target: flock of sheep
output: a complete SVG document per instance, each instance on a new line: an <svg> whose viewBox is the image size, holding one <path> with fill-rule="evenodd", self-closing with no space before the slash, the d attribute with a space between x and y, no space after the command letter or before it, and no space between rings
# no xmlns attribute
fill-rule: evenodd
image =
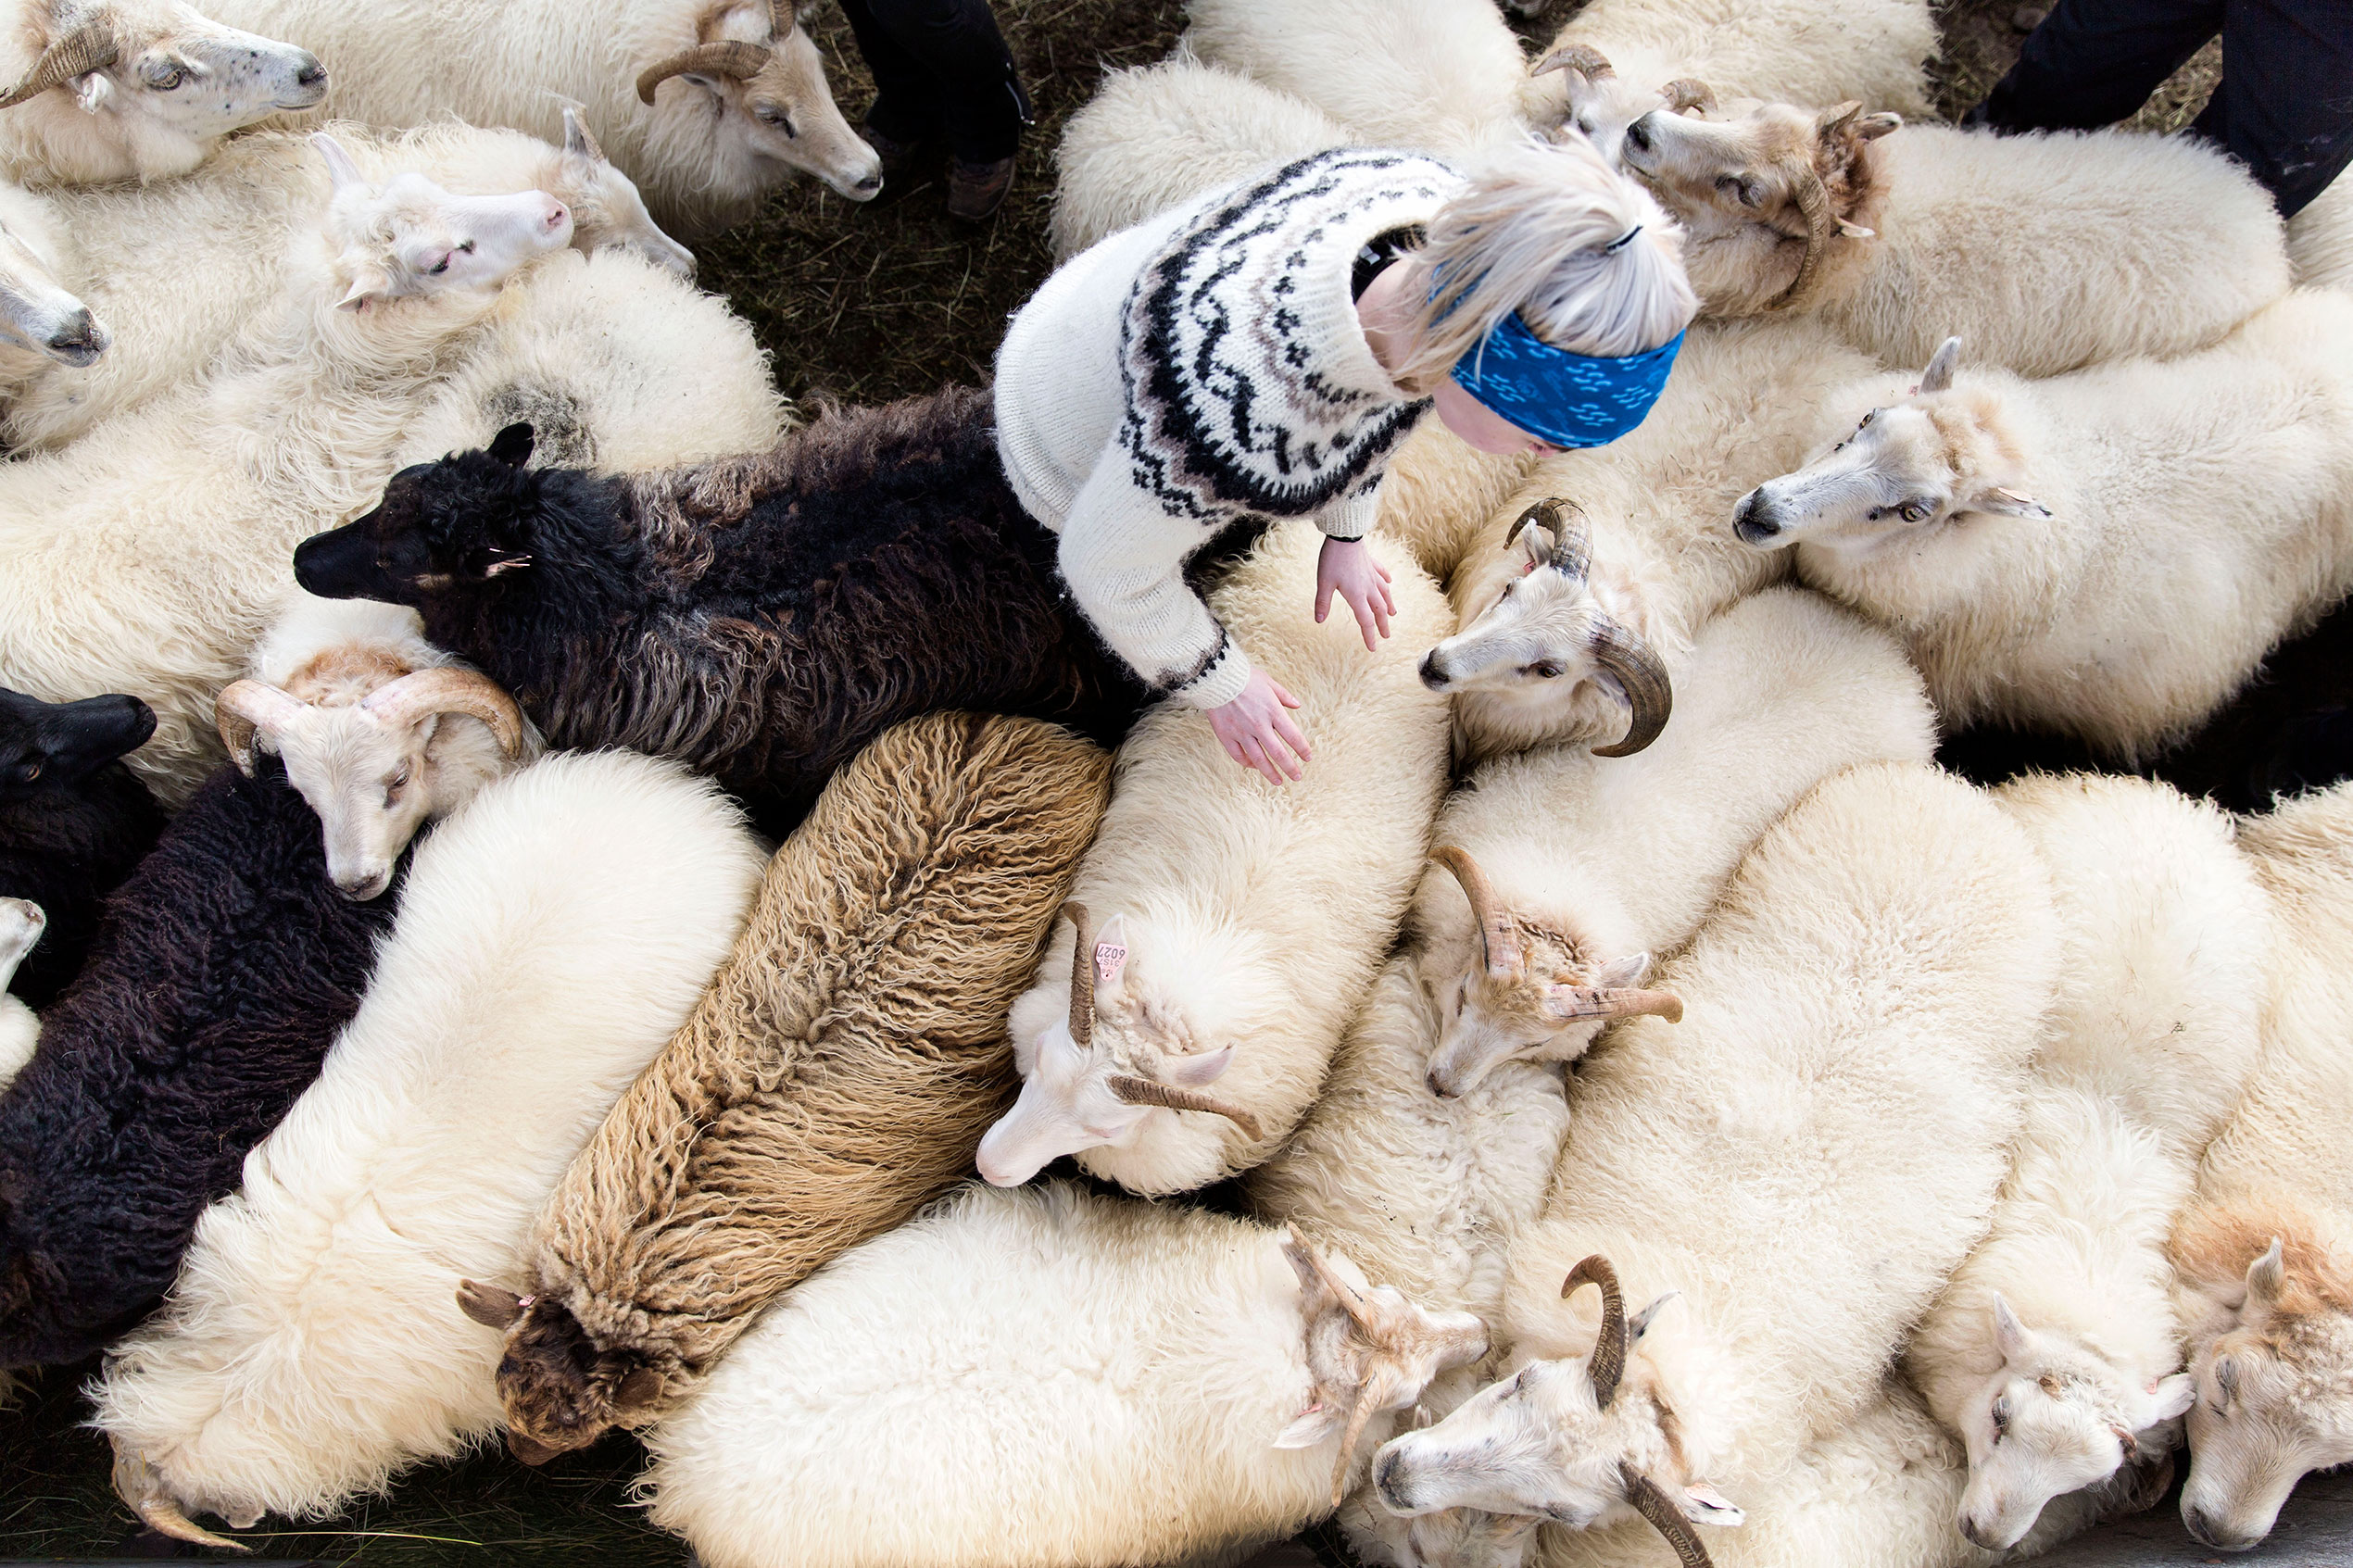
<svg viewBox="0 0 2353 1568"><path fill-rule="evenodd" d="M1609 448L1500 459L1418 433L1380 493L1398 613L1378 652L1309 615L1317 531L1277 526L1204 572L1215 613L1301 702L1316 765L1281 790L1233 767L1196 713L1152 704L1080 621L998 466L983 391L789 421L762 357L673 237L736 220L795 168L862 200L880 183L787 8L736 4L18 0L0 104L0 1083L1 1368L106 1358L89 1390L125 1502L169 1535L322 1515L498 1431L525 1463L632 1428L653 1454L645 1497L711 1568L1222 1562L1333 1513L1364 1562L1437 1568L1648 1562L1944 1568L2029 1553L2163 1496L2187 1446L2186 1522L2217 1548L2257 1543L2303 1472L2352 1460L2353 785L2237 819L2139 778L2032 776L1982 791L1932 765L1938 730L1987 720L2071 735L2130 763L2187 734L2353 584L2353 191L2284 226L2244 172L2199 144L2111 132L2002 140L1918 123L1934 33L1924 0L1595 0L1532 62L1488 0L1200 0L1170 60L1112 77L1067 132L1053 224L1065 254L1201 190L1353 141L1464 159L1526 134L1590 136L1669 207L1706 307L1651 420Z"/></svg>

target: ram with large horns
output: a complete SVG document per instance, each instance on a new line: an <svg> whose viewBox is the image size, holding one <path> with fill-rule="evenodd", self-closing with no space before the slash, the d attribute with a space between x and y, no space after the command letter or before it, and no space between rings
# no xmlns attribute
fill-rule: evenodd
<svg viewBox="0 0 2353 1568"><path fill-rule="evenodd" d="M128 179L145 181L180 175L198 166L225 135L274 113L312 108L327 94L328 74L317 57L300 47L224 24L177 0L17 0L0 34L0 172L27 184L91 184Z"/></svg>
<svg viewBox="0 0 2353 1568"><path fill-rule="evenodd" d="M809 173L851 202L871 200L882 188L880 158L846 121L832 95L821 53L788 0L590 0L558 7L480 4L480 0L217 0L216 13L246 25L271 27L312 47L336 72L332 112L377 126L413 127L452 118L475 125L511 127L561 144L568 103L613 163L634 177L656 220L671 232L689 238L745 220L786 181Z"/></svg>

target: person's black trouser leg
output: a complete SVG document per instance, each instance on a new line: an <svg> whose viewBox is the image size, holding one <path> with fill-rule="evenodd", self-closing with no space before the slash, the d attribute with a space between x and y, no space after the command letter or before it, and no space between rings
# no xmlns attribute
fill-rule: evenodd
<svg viewBox="0 0 2353 1568"><path fill-rule="evenodd" d="M2223 31L2224 74L2212 98L2191 129L2231 152L2272 193L2283 217L2293 217L2353 161L2353 0L2230 0Z"/></svg>
<svg viewBox="0 0 2353 1568"><path fill-rule="evenodd" d="M986 0L841 0L842 7L877 83L877 98L865 119L882 135L911 145L943 132L955 157L973 163L992 163L1013 155L1029 113L1010 53Z"/></svg>
<svg viewBox="0 0 2353 1568"><path fill-rule="evenodd" d="M2211 102L2191 129L2235 155L2272 193L2283 215L2293 216L2353 159L2353 0L2063 0L2029 37L2018 63L1970 119L2002 131L2094 128L2130 117L2168 77L2219 31L2224 39L2225 72Z"/></svg>

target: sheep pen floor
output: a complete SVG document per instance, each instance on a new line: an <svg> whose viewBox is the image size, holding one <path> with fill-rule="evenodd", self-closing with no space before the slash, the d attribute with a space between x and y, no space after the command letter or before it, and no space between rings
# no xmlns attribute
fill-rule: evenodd
<svg viewBox="0 0 2353 1568"><path fill-rule="evenodd" d="M703 285L726 294L773 355L780 384L798 400L868 403L987 379L1006 315L1047 275L1052 148L1063 119L1090 95L1104 67L1144 64L1163 55L1182 29L1182 0L997 0L997 6L1038 116L1012 198L993 224L972 230L945 217L942 172L936 167L861 208L808 183L781 194L752 223L698 245ZM313 1530L245 1534L263 1560L435 1567L514 1563L677 1568L688 1556L680 1541L648 1525L628 1499L645 1457L635 1441L623 1436L531 1471L495 1449L409 1472L390 1491ZM94 1367L52 1368L24 1379L0 1417L0 1562L205 1556L137 1529L110 1490L106 1444L81 1424L88 1413L78 1390ZM1941 108L1954 114L1980 97L2017 53L2016 0L1953 0L1942 8L1946 55L1936 69ZM2308 1481L2276 1545L2258 1560L2295 1564L2353 1563L2353 1477ZM2182 1537L2177 1521L2158 1513L2048 1561L2080 1564L2211 1561ZM856 119L872 91L838 12L828 8L811 20L847 113ZM2194 115L2220 68L2212 51L2194 61L2153 99L2140 124L2170 130ZM1329 1568L1346 1563L1335 1533L1321 1530L1308 1543ZM1521 30L1533 39L1560 24L1566 6Z"/></svg>

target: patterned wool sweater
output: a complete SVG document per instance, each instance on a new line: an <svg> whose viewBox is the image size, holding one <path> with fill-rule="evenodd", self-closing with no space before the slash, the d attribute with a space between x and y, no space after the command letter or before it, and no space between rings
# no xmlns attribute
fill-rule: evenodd
<svg viewBox="0 0 2353 1568"><path fill-rule="evenodd" d="M1113 649L1158 689L1206 709L1238 696L1252 673L1249 659L1183 580L1185 560L1233 521L1312 515L1329 536L1359 538L1377 511L1376 490L1391 451L1428 406L1396 388L1375 358L1357 320L1351 272L1359 249L1386 232L1427 222L1462 185L1460 175L1427 157L1381 149L1342 148L1310 156L1271 175L1219 191L1104 240L1059 269L1008 326L994 383L998 439L1008 477L1028 512L1060 534L1059 564L1076 601Z"/></svg>

